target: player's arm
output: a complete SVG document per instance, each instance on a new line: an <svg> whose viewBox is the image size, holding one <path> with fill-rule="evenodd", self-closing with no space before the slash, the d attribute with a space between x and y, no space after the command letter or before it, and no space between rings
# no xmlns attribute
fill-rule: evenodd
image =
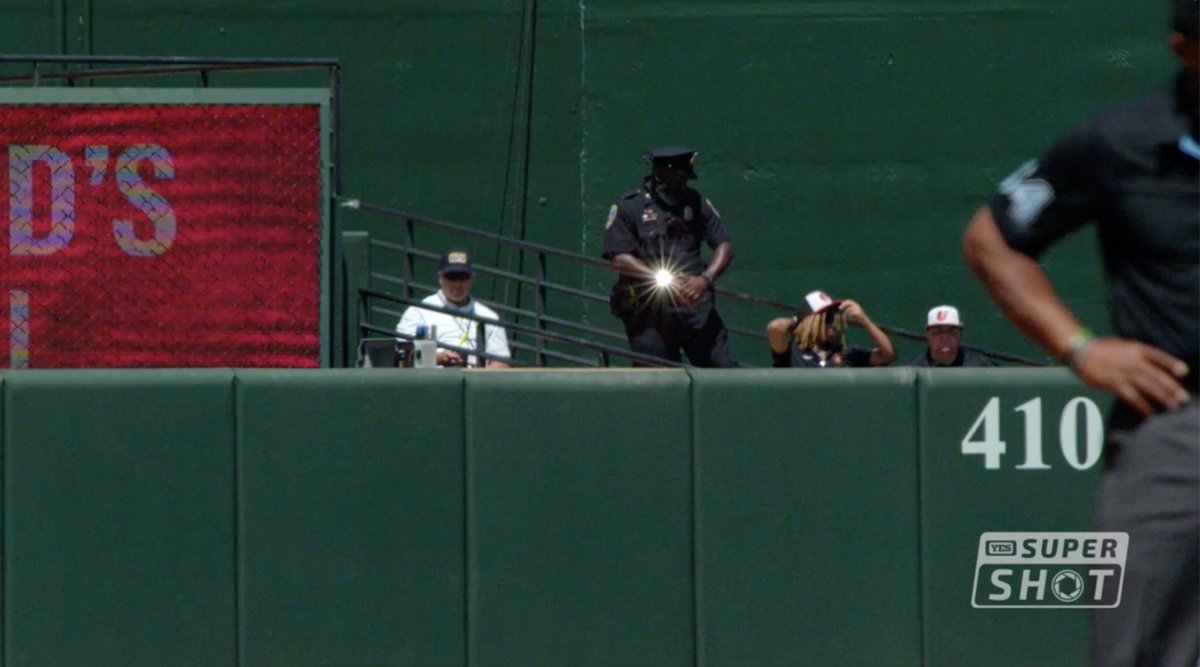
<svg viewBox="0 0 1200 667"><path fill-rule="evenodd" d="M842 302L840 308L848 324L862 328L872 340L875 346L871 351L869 362L871 366L885 366L894 362L897 356L889 337L872 321L861 306L856 301L848 299Z"/></svg>
<svg viewBox="0 0 1200 667"><path fill-rule="evenodd" d="M964 257L997 306L1020 331L1056 358L1061 359L1068 354L1070 337L1083 327L1055 293L1046 274L1032 257L1011 248L1000 233L990 207L985 205L978 210L970 222L963 238Z"/></svg>
<svg viewBox="0 0 1200 667"><path fill-rule="evenodd" d="M769 322L766 329L768 339L768 343L773 354L782 354L788 352L792 344L793 334L798 324L796 317L785 317L773 319Z"/></svg>
<svg viewBox="0 0 1200 667"><path fill-rule="evenodd" d="M1186 402L1189 395L1177 380L1187 374L1186 364L1158 349L1138 342L1120 339L1086 339L1082 325L1056 294L1046 274L1031 256L1011 248L1001 233L990 206L983 206L969 223L963 239L963 253L968 264L998 307L1020 331L1057 359L1067 361L1086 384L1111 393L1142 415L1154 412L1154 404L1175 408Z"/></svg>

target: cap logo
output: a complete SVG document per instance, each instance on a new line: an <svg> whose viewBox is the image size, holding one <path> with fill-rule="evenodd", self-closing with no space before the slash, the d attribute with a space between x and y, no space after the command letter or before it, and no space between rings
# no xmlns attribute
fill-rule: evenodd
<svg viewBox="0 0 1200 667"><path fill-rule="evenodd" d="M955 307L946 305L932 307L928 312L926 323L926 327L945 326L962 327L962 322L958 311Z"/></svg>
<svg viewBox="0 0 1200 667"><path fill-rule="evenodd" d="M447 263L463 265L467 264L467 254L464 252L450 252L447 258Z"/></svg>
<svg viewBox="0 0 1200 667"><path fill-rule="evenodd" d="M822 291L817 290L809 293L805 296L805 300L810 313L815 313L823 311L828 308L832 307L836 303L829 295Z"/></svg>

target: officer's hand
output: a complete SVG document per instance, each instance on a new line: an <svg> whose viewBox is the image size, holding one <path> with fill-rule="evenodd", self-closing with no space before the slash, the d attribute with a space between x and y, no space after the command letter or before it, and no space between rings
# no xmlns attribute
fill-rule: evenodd
<svg viewBox="0 0 1200 667"><path fill-rule="evenodd" d="M840 310L845 318L847 324L851 326L862 327L869 321L863 309L856 301L850 300L844 300L840 306Z"/></svg>
<svg viewBox="0 0 1200 667"><path fill-rule="evenodd" d="M689 307L698 301L708 289L708 283L700 276L679 276L676 280L676 287L675 292L681 305Z"/></svg>
<svg viewBox="0 0 1200 667"><path fill-rule="evenodd" d="M465 363L462 357L457 352L450 350L438 349L437 362L439 366L452 367L463 366Z"/></svg>
<svg viewBox="0 0 1200 667"><path fill-rule="evenodd" d="M1178 381L1187 375L1188 369L1184 362L1154 347L1130 340L1110 338L1095 340L1076 362L1075 371L1084 383L1091 387L1111 393L1142 416L1148 416L1160 408L1173 409L1181 406L1189 400L1188 393Z"/></svg>

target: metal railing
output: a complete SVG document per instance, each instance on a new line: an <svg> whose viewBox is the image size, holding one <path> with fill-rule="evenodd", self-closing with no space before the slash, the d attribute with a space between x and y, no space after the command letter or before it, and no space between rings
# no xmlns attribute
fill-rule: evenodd
<svg viewBox="0 0 1200 667"><path fill-rule="evenodd" d="M505 361L515 366L546 365L526 363L515 357L510 359L487 353L486 344L485 327L499 326L534 338L539 341L555 341L593 352L597 356L594 360L552 351L510 340L510 347L534 351L582 366L608 367L613 357L628 359L647 366L662 367L682 367L683 364L638 353L619 347L608 345L584 338L561 334L504 320L498 321L483 318L474 314L447 309L412 298L399 296L367 289L359 289L360 316L365 320L371 308L370 303L375 300L408 306L417 306L423 309L446 314L476 322L479 328L476 334L476 349L438 343L439 346L467 355L479 356L483 359ZM365 322L361 327L362 336L384 335L413 340L413 336Z"/></svg>
<svg viewBox="0 0 1200 667"><path fill-rule="evenodd" d="M555 316L547 311L548 294L555 292L593 303L608 304L608 294L581 289L550 279L547 261L553 258L577 265L616 273L607 261L577 253L367 203L351 198L338 198L339 206L399 221L402 225L400 242L371 239L371 248L399 254L402 260L399 275L375 272L370 276L374 282L395 287L397 294L360 289L360 318L367 323L374 312L398 319L401 313L372 307L365 302L378 301L413 305L416 292L429 293L437 290L438 286L415 279L414 260L437 261L442 253L422 249L417 242L417 227L424 227L484 241L532 255L535 262L532 276L474 263L474 270L478 273L532 288L534 295L533 309L496 303L488 304L500 313L532 320L534 326L523 326L510 319L502 323L513 331L532 338L533 344L515 343L512 347L532 352L535 366L545 366L553 359L584 365L581 358L547 349L546 343L551 341L579 347L600 354L601 365L607 365L614 357L632 359L639 357L628 350L623 333ZM793 305L717 287L716 293L719 298L770 310L760 321L794 313ZM995 359L1031 366L1046 365L1036 360L965 344L962 348L975 351ZM764 329L750 329L726 323L730 334L766 342ZM885 325L877 325L891 336L924 342L925 334ZM551 326L615 342L609 346L590 338L553 333ZM379 333L385 330L370 324L363 324L361 334ZM659 365L676 365L658 359Z"/></svg>
<svg viewBox="0 0 1200 667"><path fill-rule="evenodd" d="M0 76L0 86L27 82L36 87L48 82L61 81L72 87L78 80L106 78L121 78L183 74L197 75L201 87L208 87L208 76L215 72L245 72L317 70L339 71L341 64L335 59L293 58L209 58L166 56L100 56L96 55L78 56L56 55L0 55L0 64L29 64L31 73ZM46 71L46 65L63 66L63 71ZM106 69L95 69L96 65L104 65ZM71 67L87 67L71 71Z"/></svg>

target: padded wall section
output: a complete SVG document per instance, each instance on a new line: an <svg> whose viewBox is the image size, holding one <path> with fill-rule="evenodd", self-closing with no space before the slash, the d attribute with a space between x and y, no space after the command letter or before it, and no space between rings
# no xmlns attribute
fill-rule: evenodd
<svg viewBox="0 0 1200 667"><path fill-rule="evenodd" d="M28 372L8 374L5 383L4 459L5 665L79 665L125 667L132 665L229 665L235 661L233 400L231 371Z"/></svg>
<svg viewBox="0 0 1200 667"><path fill-rule="evenodd" d="M770 370L746 372L692 371L696 470L698 612L700 665L761 667L804 664L830 666L919 666L918 523L914 379L911 370Z"/></svg>
<svg viewBox="0 0 1200 667"><path fill-rule="evenodd" d="M1056 531L1090 531L1093 501L1103 463L1098 450L1086 451L1089 436L1097 447L1111 400L1085 388L1065 369L920 370L919 380L921 463L923 604L925 613L926 666L1087 665L1088 610L1079 609L974 608L972 604L977 552L982 532ZM1002 595L1001 588L988 589L980 596L985 604L1053 604L1047 582L1040 595L1031 587L1021 602L1020 567L1013 571L1011 598L1003 602L986 600L986 595ZM1063 444L1063 424L1073 424L1075 439ZM968 452L996 450L989 465L988 454Z"/></svg>
<svg viewBox="0 0 1200 667"><path fill-rule="evenodd" d="M688 377L683 371L627 371L473 373L467 376L466 396L468 466L469 660L472 667L558 665L580 667L693 666L690 421Z"/></svg>
<svg viewBox="0 0 1200 667"><path fill-rule="evenodd" d="M243 667L314 665L464 665L464 618L462 373L454 371L345 371L319 373L239 372L237 394L240 458L239 498L241 661Z"/></svg>
<svg viewBox="0 0 1200 667"><path fill-rule="evenodd" d="M1088 531L1100 465L1099 448L1110 400L1084 388L1064 369L912 370L466 371L444 370L207 371L29 371L0 373L0 443L3 447L3 662L7 665L525 665L850 666L1073 665L1086 663L1087 611L1079 609L983 609L972 606L976 556L982 532Z"/></svg>

